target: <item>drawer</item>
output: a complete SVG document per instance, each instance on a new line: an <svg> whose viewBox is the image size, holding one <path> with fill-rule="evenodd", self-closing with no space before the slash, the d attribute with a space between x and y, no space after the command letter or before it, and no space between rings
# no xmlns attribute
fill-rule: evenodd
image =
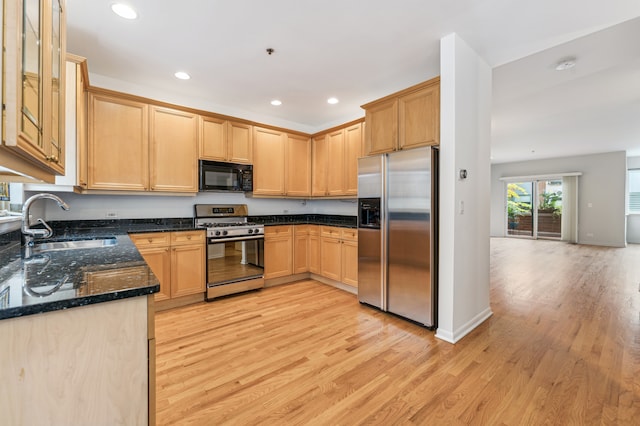
<svg viewBox="0 0 640 426"><path fill-rule="evenodd" d="M265 226L264 231L266 237L281 236L292 235L293 231L292 232L293 226L291 225L280 225L276 226Z"/></svg>
<svg viewBox="0 0 640 426"><path fill-rule="evenodd" d="M200 243L204 243L205 239L205 231L182 231L178 232L171 232L171 245L184 245Z"/></svg>
<svg viewBox="0 0 640 426"><path fill-rule="evenodd" d="M129 235L131 239L138 248L153 247L170 246L170 232L159 232L157 233L149 233L131 234Z"/></svg>
<svg viewBox="0 0 640 426"><path fill-rule="evenodd" d="M341 228L328 226L321 226L321 236L324 237L337 238L341 238Z"/></svg>
<svg viewBox="0 0 640 426"><path fill-rule="evenodd" d="M308 225L304 224L306 225L295 225L294 227L294 231L295 235L309 235L311 230L312 225Z"/></svg>
<svg viewBox="0 0 640 426"><path fill-rule="evenodd" d="M342 234L341 238L345 240L357 241L358 237L358 234L357 229L353 229L343 228L342 230Z"/></svg>
<svg viewBox="0 0 640 426"><path fill-rule="evenodd" d="M308 225L309 229L309 235L314 236L319 236L320 234L320 226L318 225Z"/></svg>

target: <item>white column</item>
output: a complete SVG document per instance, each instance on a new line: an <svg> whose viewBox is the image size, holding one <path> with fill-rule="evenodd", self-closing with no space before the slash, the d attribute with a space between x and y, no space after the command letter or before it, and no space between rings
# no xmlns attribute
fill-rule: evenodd
<svg viewBox="0 0 640 426"><path fill-rule="evenodd" d="M491 74L491 67L456 34L451 34L441 39L441 96L440 165L440 228L438 325L436 337L454 343L470 332L492 314L489 303L490 203ZM466 170L467 178L460 178L460 170Z"/></svg>

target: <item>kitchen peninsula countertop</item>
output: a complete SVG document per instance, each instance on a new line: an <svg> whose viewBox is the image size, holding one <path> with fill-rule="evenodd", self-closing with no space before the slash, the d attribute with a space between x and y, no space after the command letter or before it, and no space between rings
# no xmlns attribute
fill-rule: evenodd
<svg viewBox="0 0 640 426"><path fill-rule="evenodd" d="M19 230L0 235L0 320L65 309L120 299L151 294L159 292L159 283L129 237L127 233L150 232L165 232L195 229L192 218L179 219L99 220L48 222L55 232L48 241L116 237L116 245L96 248L59 250L35 254L25 260Z"/></svg>

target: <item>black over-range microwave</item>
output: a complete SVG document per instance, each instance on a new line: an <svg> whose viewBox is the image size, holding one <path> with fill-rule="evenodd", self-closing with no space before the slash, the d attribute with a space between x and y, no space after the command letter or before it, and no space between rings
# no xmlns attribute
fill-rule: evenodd
<svg viewBox="0 0 640 426"><path fill-rule="evenodd" d="M243 192L253 192L253 172L252 165L199 160L199 191L220 191Z"/></svg>

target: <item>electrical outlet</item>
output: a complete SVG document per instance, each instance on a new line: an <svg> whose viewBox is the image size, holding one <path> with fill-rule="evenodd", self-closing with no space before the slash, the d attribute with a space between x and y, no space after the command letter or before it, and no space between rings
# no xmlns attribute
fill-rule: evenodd
<svg viewBox="0 0 640 426"><path fill-rule="evenodd" d="M117 212L107 212L105 215L106 218L109 219L113 219L118 217Z"/></svg>

